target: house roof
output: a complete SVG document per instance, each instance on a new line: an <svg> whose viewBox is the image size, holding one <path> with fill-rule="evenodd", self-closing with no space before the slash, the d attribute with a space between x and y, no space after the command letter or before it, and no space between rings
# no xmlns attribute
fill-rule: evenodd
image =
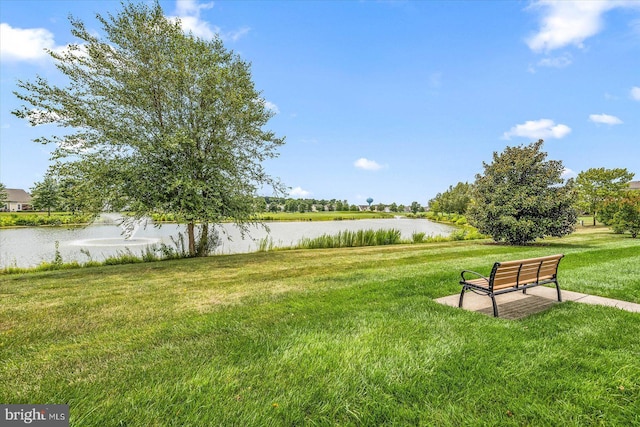
<svg viewBox="0 0 640 427"><path fill-rule="evenodd" d="M31 197L25 190L19 189L6 189L7 197L7 201L14 203L31 203Z"/></svg>
<svg viewBox="0 0 640 427"><path fill-rule="evenodd" d="M632 189L636 190L640 190L640 181L631 181L629 184L629 188Z"/></svg>

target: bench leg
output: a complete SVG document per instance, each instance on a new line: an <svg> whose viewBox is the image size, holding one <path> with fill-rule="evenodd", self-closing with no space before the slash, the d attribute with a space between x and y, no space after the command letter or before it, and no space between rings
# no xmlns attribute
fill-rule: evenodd
<svg viewBox="0 0 640 427"><path fill-rule="evenodd" d="M493 310L494 317L499 317L498 315L498 311L497 304L495 298L496 297L492 294L488 295L490 296L492 300Z"/></svg>
<svg viewBox="0 0 640 427"><path fill-rule="evenodd" d="M562 302L561 294L561 290L560 290L558 282L557 281L555 282L556 286L558 299L559 302Z"/></svg>
<svg viewBox="0 0 640 427"><path fill-rule="evenodd" d="M459 303L459 308L462 308L463 304L463 300L464 294L467 289L464 285L460 294Z"/></svg>

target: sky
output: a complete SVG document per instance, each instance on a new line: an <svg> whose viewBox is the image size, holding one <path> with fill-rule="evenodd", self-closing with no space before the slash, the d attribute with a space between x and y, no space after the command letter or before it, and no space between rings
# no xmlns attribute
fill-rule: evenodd
<svg viewBox="0 0 640 427"><path fill-rule="evenodd" d="M549 160L562 160L567 179L589 168L626 168L640 179L640 0L629 1L228 1L164 0L159 2L167 16L180 18L184 29L201 38L221 37L226 47L251 64L253 82L275 114L266 127L287 139L277 158L265 162L266 170L290 188L289 197L346 200L352 204L364 204L370 196L375 203L423 204L457 182L473 182L495 152L543 139ZM81 19L94 34L102 34L96 15L116 14L122 7L119 1L0 0L0 181L8 188L30 189L45 176L53 148L33 142L34 138L56 132L54 125L30 126L10 113L22 104L14 95L17 80L33 81L39 74L54 83L61 78L45 49L59 50L76 41L70 32L69 15Z"/></svg>

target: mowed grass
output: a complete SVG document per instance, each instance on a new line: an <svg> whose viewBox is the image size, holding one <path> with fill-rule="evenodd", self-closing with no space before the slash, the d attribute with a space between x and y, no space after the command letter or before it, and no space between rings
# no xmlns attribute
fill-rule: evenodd
<svg viewBox="0 0 640 427"><path fill-rule="evenodd" d="M68 403L73 426L334 425L506 425L523 426L640 425L640 315L611 308L567 302L517 322L438 305L432 299L458 292L459 271L467 268L488 274L493 261L565 253L559 272L561 288L640 302L640 241L596 229L526 247L512 247L476 241L322 250L295 250L4 276L0 277L0 401L4 403Z"/></svg>

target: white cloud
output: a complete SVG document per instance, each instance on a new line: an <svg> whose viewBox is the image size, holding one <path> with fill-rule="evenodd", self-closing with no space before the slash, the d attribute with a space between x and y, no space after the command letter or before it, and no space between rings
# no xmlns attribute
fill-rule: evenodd
<svg viewBox="0 0 640 427"><path fill-rule="evenodd" d="M595 123L602 124L615 125L624 123L622 121L622 120L615 116L604 114L592 114L589 116L589 120Z"/></svg>
<svg viewBox="0 0 640 427"><path fill-rule="evenodd" d="M220 35L223 40L230 40L234 42L249 33L250 29L250 27L244 26L234 31L230 31Z"/></svg>
<svg viewBox="0 0 640 427"><path fill-rule="evenodd" d="M217 33L223 40L236 41L250 31L250 27L241 27L240 29L223 33L220 27L213 26L201 18L201 11L205 9L212 9L214 2L200 3L196 0L176 0L176 17L180 20L182 29L186 32L190 32L195 36L205 39L213 39Z"/></svg>
<svg viewBox="0 0 640 427"><path fill-rule="evenodd" d="M305 197L310 195L311 193L310 191L304 190L299 186L292 189L289 194L290 196Z"/></svg>
<svg viewBox="0 0 640 427"><path fill-rule="evenodd" d="M179 16L180 21L182 29L186 32L191 32L194 36L199 37L205 39L213 39L216 34L220 32L218 27L214 27L212 28L208 22L200 20L199 16Z"/></svg>
<svg viewBox="0 0 640 427"><path fill-rule="evenodd" d="M54 39L54 35L49 30L42 28L34 28L28 29L14 28L5 23L0 23L0 54L2 60L17 61L33 61L48 58L46 49L57 50Z"/></svg>
<svg viewBox="0 0 640 427"><path fill-rule="evenodd" d="M54 123L61 120L61 118L56 112L52 112L43 110L36 109L34 108L28 112L27 117L31 126L38 126L40 125Z"/></svg>
<svg viewBox="0 0 640 427"><path fill-rule="evenodd" d="M543 67L562 68L566 67L572 63L572 58L570 54L566 53L564 55L557 57L549 57L541 59L536 65Z"/></svg>
<svg viewBox="0 0 640 427"><path fill-rule="evenodd" d="M74 153L86 153L92 150L91 148L86 146L86 140L76 136L72 136L62 141L57 141L56 144L60 148L69 152Z"/></svg>
<svg viewBox="0 0 640 427"><path fill-rule="evenodd" d="M572 44L582 49L584 40L600 32L603 27L603 15L610 10L621 7L640 7L640 3L635 0L589 1L545 0L539 0L531 5L529 9L537 9L542 10L541 27L538 32L526 41L531 50L538 52L555 50Z"/></svg>
<svg viewBox="0 0 640 427"><path fill-rule="evenodd" d="M364 158L360 158L354 162L354 166L357 168L365 170L376 171L384 168L385 166L379 164L375 161Z"/></svg>
<svg viewBox="0 0 640 427"><path fill-rule="evenodd" d="M571 169L565 167L561 175L561 178L566 179L572 178L577 176L577 173Z"/></svg>
<svg viewBox="0 0 640 427"><path fill-rule="evenodd" d="M256 98L254 101L255 104L261 105L268 110L275 114L279 114L280 112L278 106L274 103L262 98Z"/></svg>
<svg viewBox="0 0 640 427"><path fill-rule="evenodd" d="M194 36L206 39L210 39L214 38L216 34L221 30L217 27L212 27L208 22L201 20L200 15L201 10L205 9L209 9L213 7L213 2L200 4L195 0L176 0L176 11L177 17L180 21L182 29L186 32L191 32Z"/></svg>
<svg viewBox="0 0 640 427"><path fill-rule="evenodd" d="M57 46L54 50L57 54L62 55L72 55L77 58L88 57L87 44L74 44L76 45Z"/></svg>
<svg viewBox="0 0 640 427"><path fill-rule="evenodd" d="M513 127L502 135L504 139L509 139L513 136L520 137L524 137L532 139L562 138L571 132L571 128L563 124L558 124L556 125L554 121L549 119L542 119L535 121L527 121L523 124L519 124Z"/></svg>
<svg viewBox="0 0 640 427"><path fill-rule="evenodd" d="M69 45L56 45L53 33L44 28L36 28L28 29L14 28L5 23L0 23L0 56L3 61L38 61L47 60L51 58L46 50L49 50L61 55L71 54L77 57L87 56L85 45L81 44Z"/></svg>
<svg viewBox="0 0 640 427"><path fill-rule="evenodd" d="M640 101L640 87L633 87L630 92L630 96L633 97L631 98L637 101Z"/></svg>
<svg viewBox="0 0 640 427"><path fill-rule="evenodd" d="M276 114L279 114L280 112L280 111L277 105L269 101L264 100L264 106L269 110Z"/></svg>
<svg viewBox="0 0 640 427"><path fill-rule="evenodd" d="M200 4L195 0L176 0L176 13L180 16L184 16L199 15L201 9L209 9L213 7L213 2L206 3Z"/></svg>

